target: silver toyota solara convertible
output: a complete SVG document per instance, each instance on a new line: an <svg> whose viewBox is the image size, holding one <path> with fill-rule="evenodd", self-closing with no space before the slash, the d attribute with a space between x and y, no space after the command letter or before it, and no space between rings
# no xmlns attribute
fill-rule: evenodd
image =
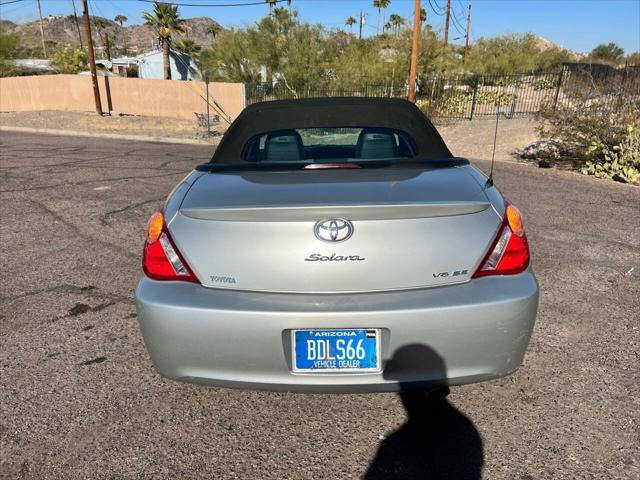
<svg viewBox="0 0 640 480"><path fill-rule="evenodd" d="M264 102L247 107L228 129L210 162L197 167L171 192L163 208L151 217L144 247L143 274L136 292L139 323L152 361L161 375L171 379L228 387L311 392L379 392L463 384L503 377L520 367L534 325L538 303L538 285L531 269L528 244L519 210L501 195L490 179L464 159L453 156L430 121L412 103L397 99L338 98Z"/></svg>

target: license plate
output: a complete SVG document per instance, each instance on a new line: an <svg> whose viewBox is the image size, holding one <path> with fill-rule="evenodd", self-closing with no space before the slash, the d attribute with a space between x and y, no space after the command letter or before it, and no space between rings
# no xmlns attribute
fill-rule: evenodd
<svg viewBox="0 0 640 480"><path fill-rule="evenodd" d="M292 331L293 372L347 372L380 371L380 347L379 330L375 329L306 329Z"/></svg>

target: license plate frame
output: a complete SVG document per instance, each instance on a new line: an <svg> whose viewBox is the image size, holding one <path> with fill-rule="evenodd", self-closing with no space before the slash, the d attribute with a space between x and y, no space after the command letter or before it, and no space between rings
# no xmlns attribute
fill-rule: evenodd
<svg viewBox="0 0 640 480"><path fill-rule="evenodd" d="M370 373L378 373L382 371L381 352L381 330L374 328L304 328L302 329L291 329L291 336L292 373L315 374ZM298 367L298 356L296 347L298 343L296 333L301 332L355 332L359 333L364 332L365 338L374 340L374 352L368 352L365 347L365 354L370 353L374 353L374 365L366 367L341 367L333 368L329 367L317 368L312 368ZM327 338L335 338L334 345L341 336ZM305 361L309 362L308 355ZM371 337L366 335L372 335Z"/></svg>

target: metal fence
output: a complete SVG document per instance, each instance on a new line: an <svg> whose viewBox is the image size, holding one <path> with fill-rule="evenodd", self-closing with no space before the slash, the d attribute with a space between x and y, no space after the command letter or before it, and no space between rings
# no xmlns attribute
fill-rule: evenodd
<svg viewBox="0 0 640 480"><path fill-rule="evenodd" d="M617 69L603 65L581 64L564 64L561 68L548 72L528 74L454 77L429 77L419 79L416 104L432 117L447 119L472 119L476 117L491 116L501 113L510 118L535 114L546 108L556 109L571 105L572 99L579 95L588 96L604 104L610 103L612 107L627 96L637 97L640 93L640 66ZM298 88L283 85L257 84L246 85L247 104L263 101L298 98L346 96L351 97L407 97L407 87L389 84L383 85L364 84L354 88L336 88L321 86Z"/></svg>

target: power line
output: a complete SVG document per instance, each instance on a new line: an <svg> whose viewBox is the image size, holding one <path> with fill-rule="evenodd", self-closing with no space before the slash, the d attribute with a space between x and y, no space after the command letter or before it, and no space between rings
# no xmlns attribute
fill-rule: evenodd
<svg viewBox="0 0 640 480"><path fill-rule="evenodd" d="M455 10L452 9L452 14L453 12L452 18L454 27L458 32L461 35L465 36L467 34L464 32L465 28L460 24L460 22L457 18Z"/></svg>
<svg viewBox="0 0 640 480"><path fill-rule="evenodd" d="M432 4L432 9L436 10L436 7L439 11L439 15L444 15L445 11L445 8L440 6L437 0L433 0L433 2L435 5L435 7L434 8ZM431 3L431 0L430 1L429 3ZM436 13L438 13L437 11Z"/></svg>
<svg viewBox="0 0 640 480"><path fill-rule="evenodd" d="M25 0L11 0L9 1L8 1L0 3L0 6L4 6L7 5L24 1L27 1Z"/></svg>
<svg viewBox="0 0 640 480"><path fill-rule="evenodd" d="M115 11L123 14L127 14L132 15L130 11L126 10L120 5L115 4L112 0L107 0L113 7ZM134 17L135 17L135 15L131 16Z"/></svg>
<svg viewBox="0 0 640 480"><path fill-rule="evenodd" d="M240 3L220 4L202 4L182 3L167 1L165 2L161 1L158 3L165 3L176 6L201 7L231 7L244 6L267 5L272 5L274 4L287 2L290 0L276 0L270 3L265 0L259 1ZM138 2L149 3L156 3L156 0L137 0Z"/></svg>
<svg viewBox="0 0 640 480"><path fill-rule="evenodd" d="M27 2L20 5L15 6L12 8L8 10L3 10L2 12L5 16L11 13L24 9L28 7L32 7L34 3L37 0L26 0ZM1 6L5 5L4 3L0 5ZM20 0L18 1L22 1L24 0Z"/></svg>
<svg viewBox="0 0 640 480"><path fill-rule="evenodd" d="M108 17L105 17L103 13L98 6L98 2L93 0L89 0L90 10L91 11L93 11L93 22L95 26L96 16L97 13L99 17L103 18L108 19Z"/></svg>
<svg viewBox="0 0 640 480"><path fill-rule="evenodd" d="M444 14L444 12L438 12L438 11L434 5L433 6L432 0L428 0L428 2L432 10L435 14L439 16L443 16Z"/></svg>
<svg viewBox="0 0 640 480"><path fill-rule="evenodd" d="M452 7L452 16L454 23L457 23L460 28L463 28L461 24L459 19L458 19L456 11Z"/></svg>

